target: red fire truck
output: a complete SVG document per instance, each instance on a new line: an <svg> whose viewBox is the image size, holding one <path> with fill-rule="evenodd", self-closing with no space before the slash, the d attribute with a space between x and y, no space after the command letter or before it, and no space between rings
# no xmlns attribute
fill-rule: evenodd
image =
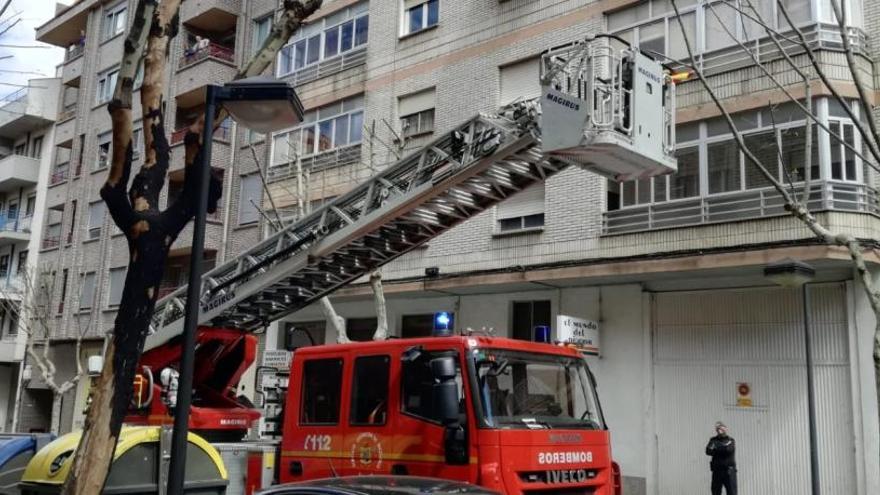
<svg viewBox="0 0 880 495"><path fill-rule="evenodd" d="M212 440L239 440L260 414L237 393L241 375L256 359L256 332L358 279L505 199L574 165L619 181L674 172L674 86L663 66L634 49L617 49L604 38L593 38L550 50L542 56L541 99L514 102L492 115L477 115L319 209L290 224L202 277L197 345L191 428ZM619 494L621 474L612 461L609 438L590 371L575 349L471 334L459 329L459 336L307 347L295 351L281 424L280 459L275 465L277 480L286 481L355 473L385 473L441 476L474 482L509 493ZM187 288L182 287L157 303L136 386L138 390L128 421L137 424L170 424ZM264 486L249 477L247 487Z"/></svg>

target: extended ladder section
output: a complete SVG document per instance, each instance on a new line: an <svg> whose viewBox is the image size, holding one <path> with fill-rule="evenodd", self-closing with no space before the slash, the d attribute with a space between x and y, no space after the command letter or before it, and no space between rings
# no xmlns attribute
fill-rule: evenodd
<svg viewBox="0 0 880 495"><path fill-rule="evenodd" d="M575 88L596 86L604 81L576 81L592 72L570 72L571 59L563 61L552 50L544 58L544 68L575 80L571 86L547 87L539 105L535 100L515 102L503 108L497 115L478 115L321 208L202 276L199 323L253 331L300 309L339 288L363 276L535 183L541 182L573 163L613 177L626 176L636 165L643 174L659 174L674 170L675 163L666 159L666 146L658 140L645 144L610 124L605 134L622 134L625 144L616 144L608 138L591 144L584 142L596 126L591 119L607 120L607 115L596 116L578 109L579 118L551 111L541 119L541 106L547 106L548 95L567 95ZM187 287L182 287L157 302L146 350L159 347L182 333ZM558 147L551 155L542 152L541 137L548 138L548 128L556 129L574 125L580 143ZM626 147L625 159L598 166L583 158L599 148L604 153L617 147ZM631 110L629 125L633 129L640 125L641 112ZM612 81L606 91L624 92L628 87ZM581 54L590 55L589 47L593 42L576 44ZM649 60L650 69L666 79L659 64ZM639 145L657 148L640 152ZM627 108L626 102L608 104ZM612 97L622 101L627 97L621 94ZM666 84L660 84L656 91L664 91ZM548 73L547 81L558 80Z"/></svg>

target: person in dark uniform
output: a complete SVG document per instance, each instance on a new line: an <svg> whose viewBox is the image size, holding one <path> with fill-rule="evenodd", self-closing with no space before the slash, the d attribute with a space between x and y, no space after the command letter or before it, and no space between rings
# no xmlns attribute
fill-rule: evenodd
<svg viewBox="0 0 880 495"><path fill-rule="evenodd" d="M737 475L735 457L735 440L729 436L727 426L721 422L716 422L715 427L716 435L710 439L705 451L707 456L711 456L710 467L712 473L711 490L712 495L721 495L723 486L727 495L737 495Z"/></svg>

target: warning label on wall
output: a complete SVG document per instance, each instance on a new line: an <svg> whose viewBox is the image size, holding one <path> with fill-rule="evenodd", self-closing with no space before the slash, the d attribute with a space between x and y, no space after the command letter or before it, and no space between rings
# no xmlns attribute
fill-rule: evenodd
<svg viewBox="0 0 880 495"><path fill-rule="evenodd" d="M739 382L736 384L737 390L737 399L736 403L738 407L753 407L753 401L751 395L751 385L747 382Z"/></svg>

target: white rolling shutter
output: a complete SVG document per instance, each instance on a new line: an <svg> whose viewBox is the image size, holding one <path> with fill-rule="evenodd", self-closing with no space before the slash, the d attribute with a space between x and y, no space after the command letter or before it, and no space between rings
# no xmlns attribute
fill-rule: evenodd
<svg viewBox="0 0 880 495"><path fill-rule="evenodd" d="M435 107L435 87L416 93L400 97L398 106L399 116L402 117L415 114Z"/></svg>
<svg viewBox="0 0 880 495"><path fill-rule="evenodd" d="M541 91L539 77L540 57L535 57L509 65L500 68L500 105L505 105L519 98L526 99L536 98L540 96Z"/></svg>
<svg viewBox="0 0 880 495"><path fill-rule="evenodd" d="M498 220L521 217L537 214L544 213L545 188L543 183L539 183L533 185L526 189L517 193L497 206L497 213L496 217Z"/></svg>

